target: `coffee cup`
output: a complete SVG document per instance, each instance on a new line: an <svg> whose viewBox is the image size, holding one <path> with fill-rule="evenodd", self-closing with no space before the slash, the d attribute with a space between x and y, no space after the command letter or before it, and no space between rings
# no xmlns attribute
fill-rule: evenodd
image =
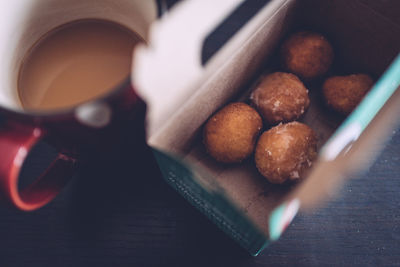
<svg viewBox="0 0 400 267"><path fill-rule="evenodd" d="M37 209L48 203L59 193L75 172L78 166L88 160L117 153L119 148L123 146L126 126L143 128L144 104L133 90L129 74L117 84L105 93L70 106L57 109L36 110L24 108L18 94L18 84L21 67L28 53L41 38L54 29L71 22L88 19L103 20L121 25L138 35L145 41L151 22L157 18L157 5L155 1L130 0L82 0L20 0L12 2L4 2L0 4L3 20L0 26L0 54L2 58L0 66L0 159L0 198L21 210L28 211ZM21 191L18 186L19 175L25 160L33 148L42 140L51 145L58 151L57 156L40 177Z"/></svg>

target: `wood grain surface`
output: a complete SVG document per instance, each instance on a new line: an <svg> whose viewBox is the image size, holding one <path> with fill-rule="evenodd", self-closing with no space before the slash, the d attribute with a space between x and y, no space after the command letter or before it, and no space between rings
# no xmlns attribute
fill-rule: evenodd
<svg viewBox="0 0 400 267"><path fill-rule="evenodd" d="M0 266L10 267L17 266L278 266L282 265L293 266L400 266L400 132L394 136L382 154L368 172L346 184L335 200L311 214L299 214L279 241L272 244L258 257L251 257L191 206L163 181L150 152L143 147L140 156L124 155L129 159L118 164L95 164L82 170L56 200L40 210L28 213L21 212L2 206L0 208ZM44 148L37 150L25 170L24 176L34 174L48 157L48 151Z"/></svg>

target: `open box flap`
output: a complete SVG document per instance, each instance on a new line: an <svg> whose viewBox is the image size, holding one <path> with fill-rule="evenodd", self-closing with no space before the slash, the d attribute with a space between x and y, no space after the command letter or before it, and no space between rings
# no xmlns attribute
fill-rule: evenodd
<svg viewBox="0 0 400 267"><path fill-rule="evenodd" d="M244 50L248 43L252 41L252 37L270 17L278 18L272 15L294 0L279 0L265 1L265 6L254 16L203 66L201 60L203 45L208 35L234 10L241 7L242 2L247 1L233 0L214 1L210 0L192 0L181 2L174 7L168 15L163 17L152 26L150 34L149 46L140 46L135 50L133 78L134 85L139 95L148 103L147 125L148 141L151 146L159 148L170 148L176 145L171 140L171 135L180 134L184 135L186 124L193 124L190 114L203 114L197 118L205 121L215 110L220 105L235 94L235 90L257 69L265 55L260 48L254 50L259 53L251 53L246 57ZM275 25L277 27L269 29L272 33L265 34L272 40L268 41L259 38L253 46L265 46L264 52L271 50L268 45L276 44L277 34L283 25ZM234 69L223 76L219 76L221 69L228 67L232 68L237 60L247 61L248 68ZM214 93L211 89L226 85L232 89L227 94L222 96ZM201 105L191 102L191 98L197 101L201 98L207 98L208 103ZM283 12L275 24L283 22L284 13ZM181 125L180 130L175 129L177 124ZM183 137L175 139L184 139L188 137Z"/></svg>
<svg viewBox="0 0 400 267"><path fill-rule="evenodd" d="M209 1L183 1L179 3L166 15L152 25L150 32L150 37L148 46L137 47L135 51L133 81L138 94L147 102L148 108L147 118L149 136L161 128L174 112L179 109L195 90L193 83L200 78L204 71L200 59L203 41L216 25L239 4L241 0L225 0L212 3Z"/></svg>

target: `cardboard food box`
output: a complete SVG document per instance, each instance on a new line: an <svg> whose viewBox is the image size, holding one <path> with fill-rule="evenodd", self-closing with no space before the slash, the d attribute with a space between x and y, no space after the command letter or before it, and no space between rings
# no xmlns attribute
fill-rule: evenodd
<svg viewBox="0 0 400 267"><path fill-rule="evenodd" d="M400 55L400 22L388 1L304 1L287 0L253 1L225 0L216 1L188 0L177 4L170 12L152 25L148 45L137 48L135 52L133 80L134 86L147 103L148 144L152 147L160 168L167 182L219 227L253 255L257 255L268 243L278 238L300 208L306 210L321 204L332 195L344 179L368 168L399 121L400 107ZM299 30L311 30L324 34L333 44L335 55L334 64L329 75L340 75L350 73L368 73L376 80L375 85L356 109L345 119L332 115L324 106L320 99L321 83L306 83L310 90L311 105L301 120L317 132L319 139L319 155L307 177L301 183L285 186L271 184L259 174L252 158L240 164L221 164L212 159L206 152L202 142L203 125L212 114L228 103L234 101L247 101L250 93L264 74L280 69L276 59L280 43L288 34Z"/></svg>

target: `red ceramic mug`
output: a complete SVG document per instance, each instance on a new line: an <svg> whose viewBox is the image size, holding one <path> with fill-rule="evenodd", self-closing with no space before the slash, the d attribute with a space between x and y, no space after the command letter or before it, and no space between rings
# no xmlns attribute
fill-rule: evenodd
<svg viewBox="0 0 400 267"><path fill-rule="evenodd" d="M107 95L62 111L34 113L23 110L17 98L16 81L22 58L33 44L48 31L60 25L76 20L90 18L103 19L121 24L133 30L146 40L149 25L157 16L155 1L129 0L118 0L118 4L113 0L41 0L37 1L20 0L12 3L5 1L0 4L3 22L0 26L0 53L2 60L0 67L0 178L0 198L10 203L19 209L27 211L37 209L50 201L57 195L73 174L78 163L94 155L113 154L122 144L121 133L125 132L126 126L141 123L138 127L143 127L143 115L144 105L135 94L129 77ZM35 145L43 139L57 149L58 155L43 174L20 192L18 186L18 178L25 159Z"/></svg>

